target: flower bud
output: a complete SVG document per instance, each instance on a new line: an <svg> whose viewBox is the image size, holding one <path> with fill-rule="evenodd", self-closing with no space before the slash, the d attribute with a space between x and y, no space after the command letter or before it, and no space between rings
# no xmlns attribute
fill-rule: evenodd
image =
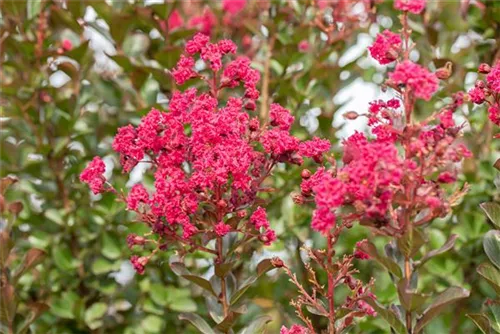
<svg viewBox="0 0 500 334"><path fill-rule="evenodd" d="M217 207L220 208L226 208L227 206L227 202L224 200L222 199L217 202Z"/></svg>
<svg viewBox="0 0 500 334"><path fill-rule="evenodd" d="M475 87L482 89L484 89L486 85L485 86L485 82L481 80L477 80L475 83Z"/></svg>
<svg viewBox="0 0 500 334"><path fill-rule="evenodd" d="M302 169L301 176L304 179L308 179L310 178L312 174L308 169L304 169L303 171Z"/></svg>
<svg viewBox="0 0 500 334"><path fill-rule="evenodd" d="M255 111L256 109L256 104L254 100L248 100L245 104L245 109L252 111Z"/></svg>
<svg viewBox="0 0 500 334"><path fill-rule="evenodd" d="M393 61L397 59L398 57L398 52L394 48L390 48L386 53L385 56L387 59L388 60Z"/></svg>
<svg viewBox="0 0 500 334"><path fill-rule="evenodd" d="M490 65L486 64L487 63L483 63L479 65L478 72L484 74L488 74L491 70L491 69Z"/></svg>
<svg viewBox="0 0 500 334"><path fill-rule="evenodd" d="M437 69L435 73L436 77L442 80L446 80L447 79L451 76L452 72L452 64L451 62L447 62L444 67Z"/></svg>
<svg viewBox="0 0 500 334"><path fill-rule="evenodd" d="M300 194L296 193L293 193L292 195L292 199L295 204L302 205L304 202L304 196Z"/></svg>
<svg viewBox="0 0 500 334"><path fill-rule="evenodd" d="M237 212L237 216L240 218L244 218L247 214L246 210L240 210Z"/></svg>
<svg viewBox="0 0 500 334"><path fill-rule="evenodd" d="M277 257L273 257L271 260L271 264L276 268L280 268L284 266L284 262L279 258Z"/></svg>
<svg viewBox="0 0 500 334"><path fill-rule="evenodd" d="M359 116L360 115L356 112L354 111L350 111L348 112L343 114L343 117L346 119L350 120L354 120L358 118Z"/></svg>
<svg viewBox="0 0 500 334"><path fill-rule="evenodd" d="M259 124L260 126L259 120L257 118L253 118L255 119L250 120L249 125L249 130L253 132L254 131L258 130L259 128Z"/></svg>

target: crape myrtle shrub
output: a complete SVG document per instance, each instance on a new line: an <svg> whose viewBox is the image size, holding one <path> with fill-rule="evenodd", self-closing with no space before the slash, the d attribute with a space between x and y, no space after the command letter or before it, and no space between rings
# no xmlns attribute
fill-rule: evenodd
<svg viewBox="0 0 500 334"><path fill-rule="evenodd" d="M494 209L497 196L494 164L499 154L493 105L498 101L488 77L498 58L499 4L494 1L429 1L420 13L408 13L412 62L442 78L430 101L417 97L411 114L415 124L454 104L453 94L464 91L464 103L453 112L453 127L460 128L457 145L463 144L473 155L448 170L457 175L453 185L438 183L448 196L468 182L468 193L424 228L427 238L413 261L419 261L423 253L441 248L455 234L454 246L420 266L418 288L395 284L400 280L356 243L368 237L382 257L387 255L383 247L396 236L378 236L379 226L370 231L355 220L351 229L336 231L333 265L346 259L354 264L353 281L339 280L334 299L309 280L312 266L319 287L327 286L331 270L321 250L328 249L328 236L311 228L313 210L320 210L317 194L311 191L300 206L293 203L303 196L299 184L322 167L332 176L342 180L347 145L337 142L345 124L365 134L369 144L380 136L362 127L373 107L368 101L347 114L339 91L353 82L383 83L375 89L384 103L399 98L401 105L393 115L406 114L398 89L384 82L402 60L376 65L386 54L373 57L368 49L386 29L402 38L401 8L388 1L278 1L168 2L164 4L92 1L2 1L1 21L2 79L2 138L1 161L2 187L2 302L8 301L9 313L2 313L3 332L12 324L17 330L39 332L200 332L187 321L178 319L181 312L196 313L212 327L223 320L224 308L203 288L182 275L212 277L217 255L188 249L186 253L175 253L175 242L155 252L142 275L131 276L130 256L148 257L155 248L151 240L130 250L125 246L129 235L142 236L152 230L142 222L109 192L94 197L77 177L96 154L102 157L106 167L105 176L121 196L141 179L147 190L155 189L147 163L141 163L131 175L120 173L120 155L110 153L118 128L131 124L136 128L152 107L167 113L174 92L196 88L200 94L209 90L199 77L178 86L172 74L187 42L199 31L210 36L211 44L226 38L238 45L238 55L250 58L250 67L260 74L255 110L245 109L252 118L260 118L261 128L271 128L271 105L278 102L296 118L289 129L290 135L306 142L316 136L330 141L332 150L321 159L306 159L302 165L278 163L262 185L262 191L240 224L250 222L252 211L259 206L266 211L269 228L260 229L248 246L241 247L231 268L239 289L247 278L252 282L239 300L247 309L232 308L235 332L256 320L247 332L254 332L271 318L266 331L278 333L282 325L309 326L296 317L290 301L300 299L284 270L271 270L268 260L257 270L258 263L277 254L306 292L326 297L318 309L305 305L302 310L317 332L329 329L329 301L333 299L338 328L350 323L347 332L389 332L380 307L390 308L406 327L404 293L417 293L419 310L413 310L412 322L415 326L420 314L435 301L436 295L455 285L468 289L471 296L448 304L425 328L424 332L475 332L474 322L488 332L488 326L499 329L495 320L496 262L482 243L495 246ZM335 213L340 224L352 208L344 197ZM277 239L270 247L257 240L267 230L274 229ZM485 94L485 102L477 103L468 97L475 86ZM388 254L405 271L404 255ZM341 305L364 311L350 318ZM392 107L378 103L380 118ZM425 126L439 128L442 118L432 120ZM371 285L364 296L353 286ZM232 94L219 96L222 109ZM188 273L170 264L183 261ZM233 94L243 98L245 92L240 86ZM388 53L389 58L400 57L400 51ZM488 203L485 216L478 205ZM253 150L264 153L264 148L255 144ZM341 121L343 115L358 120ZM205 69L195 66L196 72L206 73ZM137 210L147 207L139 200Z"/></svg>

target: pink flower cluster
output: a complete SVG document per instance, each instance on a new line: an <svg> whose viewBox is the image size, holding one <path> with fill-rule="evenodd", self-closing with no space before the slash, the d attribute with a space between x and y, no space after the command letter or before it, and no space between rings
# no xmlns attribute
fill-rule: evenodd
<svg viewBox="0 0 500 334"><path fill-rule="evenodd" d="M429 71L425 68L408 60L396 65L395 71L389 74L389 78L394 85L402 85L407 89L411 89L415 97L428 101L437 90L439 86L439 81L435 74Z"/></svg>
<svg viewBox="0 0 500 334"><path fill-rule="evenodd" d="M280 334L310 334L310 332L304 327L300 325L294 324L288 329L284 326L282 326L280 330Z"/></svg>
<svg viewBox="0 0 500 334"><path fill-rule="evenodd" d="M398 10L411 12L411 13L415 14L419 14L425 9L426 5L426 0L395 0L394 4L394 8Z"/></svg>
<svg viewBox="0 0 500 334"><path fill-rule="evenodd" d="M437 117L440 123L433 125L416 125L406 128L399 128L395 125L404 122L402 113L396 111L400 104L398 100L375 101L370 104L370 126L376 138L369 140L363 133L356 133L344 141L343 166L336 171L320 168L312 175L308 173L302 173L301 195L305 198L313 196L316 204L316 209L313 213L312 228L326 235L336 225L337 209L346 206L352 206L356 211L351 217L383 229L387 228L389 234L403 227L398 225L398 208L405 202L401 198L406 187L410 185L416 189L414 201L422 211L431 206L433 215L442 215L448 213L449 207L444 191L438 184L455 183L457 171L455 165L463 159L471 156L470 152L463 146L454 143L460 129L453 121L452 114L463 102L463 94L456 94L451 104L442 110ZM398 145L404 146L408 152L402 156L398 149Z"/></svg>
<svg viewBox="0 0 500 334"><path fill-rule="evenodd" d="M104 187L105 179L103 175L105 171L105 165L101 158L95 156L93 159L80 175L80 181L88 184L90 188L94 194L98 194L104 191Z"/></svg>
<svg viewBox="0 0 500 334"><path fill-rule="evenodd" d="M401 49L401 36L386 29L383 33L377 35L375 42L368 49L371 56L381 64L384 65L392 62L396 60Z"/></svg>
<svg viewBox="0 0 500 334"><path fill-rule="evenodd" d="M475 87L469 90L468 95L471 101L476 104L482 104L486 102L488 106L488 116L491 121L498 126L500 126L500 60L493 68L487 64L481 64L479 67L479 72L486 75L486 80L479 80L475 82Z"/></svg>
<svg viewBox="0 0 500 334"><path fill-rule="evenodd" d="M309 156L320 162L323 153L330 149L330 143L316 138L304 143L289 133L294 118L288 110L277 104L271 105L271 124L262 125L257 117L251 117L247 111L249 106L258 97L257 82L260 74L250 67L250 61L241 57L225 60L222 56L237 52L233 42L226 40L213 44L209 43L207 35L198 34L186 44L186 54L182 56L172 74L180 82L191 77L184 65L192 61L185 61L197 53L213 73L200 75L209 87L208 92L198 92L194 87L182 92L174 92L169 103L169 113L153 109L143 118L138 126L127 125L119 129L114 139L112 147L120 156L123 171L128 173L139 163L150 164L149 171L154 175L154 189L147 189L141 184L134 185L125 198L129 210L136 211L140 220L148 225L162 240L195 243L197 236L208 235L217 238L232 232L240 232L257 238L267 246L277 238L270 226L265 208L253 206L263 182L278 162L301 164L304 156ZM82 181L89 183L96 192L102 190L104 166L99 158L95 159L82 174ZM244 97L230 96L225 104L218 100L220 93L241 84L245 87ZM143 261L136 259L134 266L139 269ZM245 222L245 215L252 212L250 218Z"/></svg>

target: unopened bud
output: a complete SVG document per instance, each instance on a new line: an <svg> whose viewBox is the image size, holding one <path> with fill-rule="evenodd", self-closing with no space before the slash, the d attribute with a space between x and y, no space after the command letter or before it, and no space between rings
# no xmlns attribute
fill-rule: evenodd
<svg viewBox="0 0 500 334"><path fill-rule="evenodd" d="M488 74L491 70L491 69L490 65L486 64L487 63L483 63L479 65L478 72L484 74Z"/></svg>
<svg viewBox="0 0 500 334"><path fill-rule="evenodd" d="M481 80L477 80L475 83L475 87L477 88L484 89L486 87L485 82Z"/></svg>
<svg viewBox="0 0 500 334"><path fill-rule="evenodd" d="M278 257L274 257L271 259L271 263L274 267L279 268L280 268L284 266L284 262L279 258Z"/></svg>
<svg viewBox="0 0 500 334"><path fill-rule="evenodd" d="M304 196L300 194L296 193L294 193L291 195L294 203L298 205L302 205L304 202Z"/></svg>
<svg viewBox="0 0 500 334"><path fill-rule="evenodd" d="M256 110L256 104L254 100L248 100L245 104L245 109L252 111Z"/></svg>
<svg viewBox="0 0 500 334"><path fill-rule="evenodd" d="M450 62L446 62L445 66L440 68L436 70L435 74L439 79L444 80L448 79L451 76L452 72L452 63Z"/></svg>
<svg viewBox="0 0 500 334"><path fill-rule="evenodd" d="M311 177L312 173L308 169L304 169L303 171L302 169L301 176L303 179L307 179Z"/></svg>
<svg viewBox="0 0 500 334"><path fill-rule="evenodd" d="M259 120L257 118L253 118L255 119L250 120L249 125L249 130L253 132L254 131L258 130L259 128L259 124L260 126Z"/></svg>
<svg viewBox="0 0 500 334"><path fill-rule="evenodd" d="M360 115L356 112L354 111L350 111L348 112L343 114L343 117L346 119L350 120L354 120L358 118L359 116Z"/></svg>
<svg viewBox="0 0 500 334"><path fill-rule="evenodd" d="M237 212L237 216L240 218L244 218L247 214L246 210L240 210Z"/></svg>
<svg viewBox="0 0 500 334"><path fill-rule="evenodd" d="M386 53L385 56L388 60L393 61L397 59L398 57L398 53L394 48L390 48Z"/></svg>
<svg viewBox="0 0 500 334"><path fill-rule="evenodd" d="M224 200L222 199L217 202L217 206L220 208L226 208L227 206L227 202Z"/></svg>

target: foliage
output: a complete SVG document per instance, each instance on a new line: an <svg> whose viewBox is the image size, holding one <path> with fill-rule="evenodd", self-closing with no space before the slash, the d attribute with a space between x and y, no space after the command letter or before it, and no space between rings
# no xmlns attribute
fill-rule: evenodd
<svg viewBox="0 0 500 334"><path fill-rule="evenodd" d="M391 1L243 1L243 7L208 1L172 2L81 0L61 1L41 0L26 1L8 0L0 1L0 48L2 57L0 177L19 180L2 194L1 244L2 295L15 283L17 308L12 322L18 330L27 319L32 333L108 333L210 332L200 319L210 319L214 305L206 302L203 288L179 274L173 249L157 253L143 275L134 275L125 237L148 233L110 192L95 197L77 177L94 155L102 156L107 168L106 176L116 189L127 191L143 174L119 175L117 157L109 154L116 129L127 124L137 125L152 107L167 111L173 91L203 84L191 83L177 87L168 70L174 67L187 42L198 30L209 29L212 40L233 39L261 75L256 114L267 120L271 103L280 103L296 117L290 133L301 140L322 137L331 141L334 159L327 157L330 166L341 157L339 140L354 128L363 131L362 117L346 125L341 116L353 118L345 88L364 81L369 89L382 82L386 69L372 61L366 48L383 29L400 30L398 14ZM482 247L491 227L479 204L499 201L495 167L500 142L492 138L497 131L484 105L467 104L455 111L456 124L466 123L461 140L474 154L463 162L457 183L470 185L469 191L455 205L452 212L426 227L426 243L418 250L431 255L416 258L419 265L419 293L443 292L436 300L427 300L422 309L438 315L427 323L424 332L471 332L489 325L495 330L496 301L495 267ZM452 93L472 89L480 63L494 64L500 53L500 3L493 1L428 1L425 12L408 16L415 49L412 56L431 71L452 66L451 76L442 83L432 102L418 100L413 113L417 122L451 102ZM231 268L238 283L255 274L258 262L279 255L308 292L313 288L302 260L308 258L303 250L327 248L326 238L311 229L312 210L294 205L292 197L302 179L301 170L315 167L311 161L300 167L279 165L264 184L274 192L262 194L271 227L276 231L277 241L269 248L238 249L238 260ZM286 274L276 269L245 285L245 297L252 301L236 322L235 332L254 333L265 330L271 334L298 321L289 302L296 296ZM391 282L401 269L397 260L388 261L384 247L390 239L380 236L370 239L376 252L369 255L377 261L355 261L357 279L366 282L376 278L371 290L378 300L370 305L382 316L361 318L349 331L355 333L385 333L397 320L399 309L382 307L398 302L402 292ZM356 223L335 244L337 254L351 253L357 242L371 235L366 228ZM191 272L209 275L214 266L210 258L196 251L183 259ZM46 255L32 268L27 268L16 282L12 280L20 265L33 254L32 248ZM445 289L459 285L471 291L470 296L451 305L449 296L463 291ZM316 329L327 330L327 324L314 311L305 311ZM356 114L364 114L370 106L357 103ZM338 304L345 298L346 291L340 289L335 298ZM7 332L10 324L2 312L2 330ZM364 93L356 92L353 101L363 101ZM326 272L319 272L318 281L327 281ZM7 258L7 240L14 243ZM379 96L386 89L374 88Z"/></svg>

